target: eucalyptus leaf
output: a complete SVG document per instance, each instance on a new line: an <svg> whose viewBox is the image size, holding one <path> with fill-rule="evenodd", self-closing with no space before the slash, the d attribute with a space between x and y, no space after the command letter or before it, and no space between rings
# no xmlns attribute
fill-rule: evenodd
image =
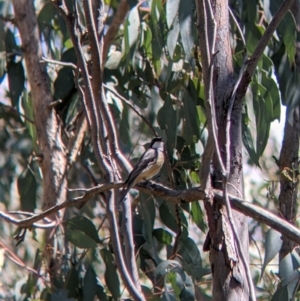
<svg viewBox="0 0 300 301"><path fill-rule="evenodd" d="M85 301L94 300L97 294L97 276L92 266L90 265L89 265L85 274L84 280L83 293L83 300Z"/></svg>
<svg viewBox="0 0 300 301"><path fill-rule="evenodd" d="M18 105L20 97L24 89L25 79L25 72L23 66L22 61L17 62L11 61L7 64L8 83L9 85L9 93L12 103L12 104L15 108Z"/></svg>
<svg viewBox="0 0 300 301"><path fill-rule="evenodd" d="M181 38L182 42L182 44L185 54L185 60L191 64L193 60L192 51L192 50L194 46L194 41L193 20L193 9L194 1L192 0L186 0L184 1L180 1L179 15L180 31Z"/></svg>
<svg viewBox="0 0 300 301"><path fill-rule="evenodd" d="M172 25L175 19L177 14L178 14L179 5L181 1L182 0L170 0L166 1L166 18L168 27L171 28Z"/></svg>
<svg viewBox="0 0 300 301"><path fill-rule="evenodd" d="M26 169L18 178L17 184L18 188L18 192L19 192L22 209L24 211L34 212L36 208L36 200L37 182L35 176L32 171L31 169Z"/></svg>
<svg viewBox="0 0 300 301"><path fill-rule="evenodd" d="M167 245L171 244L172 240L172 234L168 232L168 231L161 228L158 228L153 230L153 234L159 242L163 243Z"/></svg>
<svg viewBox="0 0 300 301"><path fill-rule="evenodd" d="M100 252L105 264L105 273L104 275L106 284L114 299L116 300L119 298L120 294L120 283L115 264L114 263L114 258L110 252L106 249L101 249L101 251Z"/></svg>
<svg viewBox="0 0 300 301"><path fill-rule="evenodd" d="M279 252L281 248L282 244L281 233L280 233L275 230L271 228L267 232L265 242L265 255L261 273L261 277L262 277L265 269L268 264Z"/></svg>
<svg viewBox="0 0 300 301"><path fill-rule="evenodd" d="M70 219L65 222L66 234L67 239L71 242L76 246L80 248L95 248L100 241L97 231L94 224L88 218L81 216L77 216L71 219Z"/></svg>

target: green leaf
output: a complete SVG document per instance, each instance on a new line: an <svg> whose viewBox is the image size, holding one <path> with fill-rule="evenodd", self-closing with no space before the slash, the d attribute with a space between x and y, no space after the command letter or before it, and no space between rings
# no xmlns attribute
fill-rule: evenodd
<svg viewBox="0 0 300 301"><path fill-rule="evenodd" d="M161 220L166 226L176 233L177 233L178 229L178 228L175 217L176 216L175 211L175 207L173 204L165 203L163 202L159 208L159 212ZM183 212L182 211L181 207L178 208L179 212L179 217L182 228L182 232L181 237L184 238L188 236L188 222Z"/></svg>
<svg viewBox="0 0 300 301"><path fill-rule="evenodd" d="M259 158L256 153L251 132L249 126L247 113L246 114L243 114L242 129L242 137L243 143L250 157L254 164L255 164L260 167L259 162ZM246 113L247 111L247 106L245 106L245 107Z"/></svg>
<svg viewBox="0 0 300 301"><path fill-rule="evenodd" d="M195 300L195 289L194 284L192 278L185 273L185 275L184 284L180 293L179 297L181 301L190 301Z"/></svg>
<svg viewBox="0 0 300 301"><path fill-rule="evenodd" d="M52 21L55 17L57 13L57 11L53 3L51 2L47 2L42 8L39 13L38 16L38 23L41 33L44 29L48 28L51 28L52 26Z"/></svg>
<svg viewBox="0 0 300 301"><path fill-rule="evenodd" d="M162 244L170 245L172 241L172 234L165 230L161 228L158 228L153 230L153 234L159 242L164 243Z"/></svg>
<svg viewBox="0 0 300 301"><path fill-rule="evenodd" d="M177 233L178 229L174 216L175 216L174 208L171 213L171 211L170 207L169 207L165 204L163 202L159 208L159 211L160 217L163 223L169 228L176 233Z"/></svg>
<svg viewBox="0 0 300 301"><path fill-rule="evenodd" d="M137 214L133 214L133 233L135 245L138 249L145 243L145 239L143 235L144 221L141 216L142 215Z"/></svg>
<svg viewBox="0 0 300 301"><path fill-rule="evenodd" d="M267 232L265 242L265 255L261 273L261 278L262 278L264 271L269 262L278 254L281 248L282 244L281 233L280 233L275 230L271 228Z"/></svg>
<svg viewBox="0 0 300 301"><path fill-rule="evenodd" d="M90 265L89 265L86 272L84 279L83 294L83 301L87 301L94 300L97 294L97 276L92 266Z"/></svg>
<svg viewBox="0 0 300 301"><path fill-rule="evenodd" d="M269 137L270 127L273 118L273 106L272 101L265 87L258 83L257 82L258 92L253 98L253 106L255 114L256 120L256 132L257 136L256 143L256 152L258 157L261 156L266 146Z"/></svg>
<svg viewBox="0 0 300 301"><path fill-rule="evenodd" d="M11 54L14 52L18 49L18 47L16 43L15 37L11 30L9 29L6 30L5 41L5 51L11 55L12 55L11 58L9 56L7 59L12 60L14 59L10 59L15 57Z"/></svg>
<svg viewBox="0 0 300 301"><path fill-rule="evenodd" d="M29 93L26 91L24 91L23 96L21 100L21 104L24 110L25 116L31 120L32 121L34 121L33 105L32 100L31 94L27 94ZM26 126L28 130L29 134L31 138L32 145L34 150L37 151L38 149L37 140L38 142L37 136L37 132L36 127L34 123L29 121L29 120L22 117L20 118L23 118Z"/></svg>
<svg viewBox="0 0 300 301"><path fill-rule="evenodd" d="M193 220L200 230L204 233L206 233L207 227L205 221L205 216L202 211L201 207L198 201L196 201L191 203L191 215Z"/></svg>
<svg viewBox="0 0 300 301"><path fill-rule="evenodd" d="M120 295L120 283L119 279L114 262L114 258L110 252L106 249L101 249L100 252L103 259L106 267L104 276L106 284L113 297L115 300L119 299Z"/></svg>
<svg viewBox="0 0 300 301"><path fill-rule="evenodd" d="M66 221L65 225L66 231L66 238L76 246L80 248L95 248L100 241L97 231L94 224L90 220L85 217L81 216L77 216L73 218Z"/></svg>
<svg viewBox="0 0 300 301"><path fill-rule="evenodd" d="M152 2L150 18L151 17L150 27L152 32L152 46L153 62L157 76L159 76L160 72L160 61L162 53L164 46L164 40L163 36L164 32L164 28L162 23L160 19L162 13L161 6L161 1L159 0L153 0Z"/></svg>
<svg viewBox="0 0 300 301"><path fill-rule="evenodd" d="M247 31L246 38L246 46L249 53L252 54L261 38L262 34L260 30L259 31L259 26L252 22L249 22L246 26L246 33ZM252 4L251 6L253 6Z"/></svg>
<svg viewBox="0 0 300 301"><path fill-rule="evenodd" d="M149 198L149 195L141 193L140 196L141 203L140 201L141 210L140 212L144 220L144 231L143 235L146 241L151 245L153 244L152 237L152 233L154 225L155 219L155 206L153 198Z"/></svg>
<svg viewBox="0 0 300 301"><path fill-rule="evenodd" d="M75 299L71 298L68 297L68 293L67 290L63 289L57 289L52 293L51 294L51 301L75 301Z"/></svg>
<svg viewBox="0 0 300 301"><path fill-rule="evenodd" d="M272 297L271 301L277 301L290 300L289 297L288 293L287 286L282 286L284 287L278 287L275 293Z"/></svg>
<svg viewBox="0 0 300 301"><path fill-rule="evenodd" d="M182 44L185 54L185 60L191 64L193 59L192 52L193 46L194 48L194 40L193 19L193 13L194 1L192 0L186 0L180 2L179 14L180 32L181 36Z"/></svg>
<svg viewBox="0 0 300 301"><path fill-rule="evenodd" d="M276 80L275 79L275 75L273 74L269 77L266 72L262 72L262 84L263 86L266 90L266 96L270 99L272 107L272 114L271 121L277 120L280 121L281 100L279 88L279 86Z"/></svg>
<svg viewBox="0 0 300 301"><path fill-rule="evenodd" d="M157 267L155 272L156 276L156 279L160 279L167 275L167 280L171 283L174 293L165 291L165 295L166 299L172 298L173 293L179 298L180 300L184 300L188 301L195 300L195 293L194 286L192 278L185 273L180 263L174 260L167 260L160 263Z"/></svg>
<svg viewBox="0 0 300 301"><path fill-rule="evenodd" d="M174 260L165 260L158 264L157 269L156 267L155 273L157 277L157 279L159 279L161 278L172 271L173 271L176 269L182 270L182 267L180 263Z"/></svg>
<svg viewBox="0 0 300 301"><path fill-rule="evenodd" d="M19 99L24 89L25 77L24 69L22 64L22 60L16 63L13 61L9 61L7 65L8 82L9 86L9 95L11 99L12 103L12 104L15 108L19 103Z"/></svg>
<svg viewBox="0 0 300 301"><path fill-rule="evenodd" d="M294 66L294 62L296 51L296 46L295 42L296 38L296 27L294 19L291 14L292 13L288 12L283 19L279 25L278 30L280 33L284 43L288 57L290 66Z"/></svg>
<svg viewBox="0 0 300 301"><path fill-rule="evenodd" d="M171 284L175 295L178 297L181 291L182 286L183 288L183 283L181 281L177 281L177 275L178 277L177 273L173 272L170 272L168 275L168 280Z"/></svg>
<svg viewBox="0 0 300 301"><path fill-rule="evenodd" d="M102 285L98 284L97 287L97 296L99 300L104 301L108 301L109 299L105 292L105 291Z"/></svg>
<svg viewBox="0 0 300 301"><path fill-rule="evenodd" d="M152 33L150 28L146 23L142 23L143 31L144 38L143 39L143 45L147 54L149 58L152 58L152 49L151 45L152 39Z"/></svg>
<svg viewBox="0 0 300 301"><path fill-rule="evenodd" d="M132 8L137 5L138 1L139 0L127 0L128 5L129 3L130 8Z"/></svg>
<svg viewBox="0 0 300 301"><path fill-rule="evenodd" d="M281 280L281 285L283 286L287 286L288 298L287 300L291 300L294 293L295 289L298 285L298 283L300 279L300 277L298 269L299 266L295 266L295 258L299 258L299 256L296 252L296 251L291 252L293 253L289 253L280 261L279 266L279 275L282 281Z"/></svg>
<svg viewBox="0 0 300 301"><path fill-rule="evenodd" d="M185 271L190 274L193 278L199 281L204 274L202 268L202 261L199 249L195 243L191 238L187 237L185 238L180 239L180 244L179 249L177 253L182 259L182 261Z"/></svg>
<svg viewBox="0 0 300 301"><path fill-rule="evenodd" d="M187 145L189 145L196 141L200 140L200 123L198 118L198 114L196 106L196 104L192 98L191 97L188 90L183 91L183 112L185 123L185 128L183 137L185 140Z"/></svg>
<svg viewBox="0 0 300 301"><path fill-rule="evenodd" d="M129 111L127 106L124 106L123 109L121 117L119 129L120 137L122 141L125 145L131 140L130 137L130 132L129 115Z"/></svg>
<svg viewBox="0 0 300 301"><path fill-rule="evenodd" d="M299 85L300 83L300 76L299 72L292 72L292 74L289 72L288 80L287 81L283 104L287 106L289 106L293 108L298 106L299 105L300 93Z"/></svg>
<svg viewBox="0 0 300 301"><path fill-rule="evenodd" d="M129 53L130 49L136 42L138 38L140 30L140 20L138 6L135 6L130 12L126 21L124 25L124 36L125 48L123 51L125 57Z"/></svg>
<svg viewBox="0 0 300 301"><path fill-rule="evenodd" d="M36 209L36 197L37 183L34 175L31 170L31 169L27 168L18 178L17 185L21 203L22 210L32 212Z"/></svg>
<svg viewBox="0 0 300 301"><path fill-rule="evenodd" d="M168 155L171 157L173 153L173 149L175 148L176 139L177 135L176 136L177 122L177 114L175 109L174 109L170 98L165 99L165 100L164 104L158 112L157 117L157 121L159 125L162 130L165 130L167 138L167 145L166 143Z"/></svg>
<svg viewBox="0 0 300 301"><path fill-rule="evenodd" d="M156 295L155 296L155 292L154 294L151 289L143 285L141 285L143 295L144 295L147 301L161 301L160 297Z"/></svg>
<svg viewBox="0 0 300 301"><path fill-rule="evenodd" d="M180 2L180 0L169 0L167 1L166 2L166 15L167 25L170 29L172 25L176 16L177 16Z"/></svg>
<svg viewBox="0 0 300 301"><path fill-rule="evenodd" d="M70 67L64 67L59 70L58 74L54 83L54 99L59 99L63 100L70 95L70 94L74 89L75 91L75 84L74 80L73 69ZM64 62L72 63L75 65L77 64L77 60L74 48L71 48L67 50L62 54L61 61Z"/></svg>
<svg viewBox="0 0 300 301"><path fill-rule="evenodd" d="M79 277L77 269L74 267L72 267L69 271L67 276L66 281L65 287L68 292L68 297L71 298L77 298L79 294Z"/></svg>
<svg viewBox="0 0 300 301"><path fill-rule="evenodd" d="M59 70L58 75L54 83L54 100L59 100L57 99L63 100L69 96L71 92L75 89L74 77L72 69L69 67L63 67L63 68Z"/></svg>

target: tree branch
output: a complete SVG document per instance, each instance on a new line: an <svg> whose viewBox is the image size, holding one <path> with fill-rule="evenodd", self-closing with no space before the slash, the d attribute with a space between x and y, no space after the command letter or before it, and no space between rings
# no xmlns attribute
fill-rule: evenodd
<svg viewBox="0 0 300 301"><path fill-rule="evenodd" d="M130 8L130 7L127 0L121 0L121 1L111 23L107 32L104 37L103 54L102 52L103 58L103 68L106 61L109 48L113 41L118 31L120 26L124 23L125 18Z"/></svg>
<svg viewBox="0 0 300 301"><path fill-rule="evenodd" d="M95 100L97 100L94 105L100 122L99 128L102 132L103 139L107 140L107 149L109 152L109 156L112 159L110 163L116 176L120 178L119 173L114 161L116 161L121 168L129 173L131 169L131 165L120 150L117 134L109 106L106 100L103 91L102 64L102 38L99 44L93 16L91 0L86 0L82 2L84 8L91 47L92 71L92 86ZM102 2L100 9L100 15L104 15L103 4ZM101 29L104 25L100 24Z"/></svg>
<svg viewBox="0 0 300 301"><path fill-rule="evenodd" d="M157 132L156 131L152 125L148 120L139 110L137 106L131 103L131 102L121 95L114 89L105 84L103 84L103 87L109 91L114 94L121 100L127 104L140 118L144 121L152 132L154 136L158 136Z"/></svg>
<svg viewBox="0 0 300 301"><path fill-rule="evenodd" d="M234 196L228 195L232 208L257 221L265 224L283 234L300 246L300 230L290 223L278 216L261 207ZM74 206L80 206L81 203L87 201L93 196L107 191L113 189L118 189L122 187L123 183L121 182L115 182L113 183L103 184L87 189L73 189L69 192L83 192L82 196L77 197L70 199L63 203L55 206L39 214L36 214L28 212L31 217L26 219L12 221L5 217L10 214L0 211L0 218L1 218L18 226L23 228L32 226L36 222L63 208ZM152 181L138 184L135 188L140 191L154 195L174 204L185 203L189 203L200 200L205 200L206 194L200 187L196 187L184 190L174 190ZM223 192L213 188L212 192L217 203L224 205Z"/></svg>

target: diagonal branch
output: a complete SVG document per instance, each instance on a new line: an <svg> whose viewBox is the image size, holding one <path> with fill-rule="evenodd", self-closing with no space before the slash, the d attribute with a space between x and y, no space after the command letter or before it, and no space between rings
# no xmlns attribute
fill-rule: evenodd
<svg viewBox="0 0 300 301"><path fill-rule="evenodd" d="M103 54L102 52L103 57L103 61L105 65L105 63L107 58L108 51L118 31L120 26L124 23L125 18L130 8L130 7L127 0L121 0L117 10L115 14L107 32L104 37Z"/></svg>
<svg viewBox="0 0 300 301"><path fill-rule="evenodd" d="M85 0L83 3L85 13L91 48L92 69L91 74L93 79L92 84L95 101L95 107L98 118L101 122L99 125L99 129L101 129L103 137L107 142L107 149L109 152L111 157L111 165L117 177L119 177L117 168L115 165L115 160L119 165L120 167L128 172L131 170L131 165L120 150L117 134L111 113L103 92L102 60L102 36L99 44L94 20L93 17L91 0ZM100 15L104 15L103 3L99 7ZM101 31L103 31L104 24L100 24Z"/></svg>

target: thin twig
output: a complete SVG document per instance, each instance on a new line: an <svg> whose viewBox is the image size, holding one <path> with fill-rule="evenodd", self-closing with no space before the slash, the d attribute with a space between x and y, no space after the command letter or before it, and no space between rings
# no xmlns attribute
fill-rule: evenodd
<svg viewBox="0 0 300 301"><path fill-rule="evenodd" d="M124 97L121 95L114 89L110 87L105 84L103 84L103 87L108 90L114 94L120 99L128 105L143 121L148 125L149 129L153 132L154 136L158 136L157 132L156 131L153 127L152 125L145 116L141 113L137 107Z"/></svg>
<svg viewBox="0 0 300 301"><path fill-rule="evenodd" d="M230 15L232 18L237 27L239 34L243 44L244 49L246 49L246 44L243 33L238 22L233 13L230 7L228 6L229 11Z"/></svg>
<svg viewBox="0 0 300 301"><path fill-rule="evenodd" d="M36 270L27 266L12 250L2 242L0 240L0 248L4 250L7 254L5 254L10 260L19 266L26 269L26 270L40 278L46 283L50 283L51 282L44 277Z"/></svg>
<svg viewBox="0 0 300 301"><path fill-rule="evenodd" d="M0 105L6 109L22 117L27 121L33 124L35 124L35 122L31 119L25 115L19 112L18 110L11 106L5 104L1 102L0 101Z"/></svg>
<svg viewBox="0 0 300 301"><path fill-rule="evenodd" d="M76 157L82 145L85 135L88 126L86 117L83 113L79 119L77 123L78 124L76 130L76 131L72 138L69 140L67 148L68 160L68 164L70 165L74 163L76 159Z"/></svg>
<svg viewBox="0 0 300 301"><path fill-rule="evenodd" d="M43 56L41 62L43 62L43 61L48 63L51 64L59 65L65 67L69 67L73 69L77 69L77 66L74 64L70 62L65 62L54 60L44 57Z"/></svg>

